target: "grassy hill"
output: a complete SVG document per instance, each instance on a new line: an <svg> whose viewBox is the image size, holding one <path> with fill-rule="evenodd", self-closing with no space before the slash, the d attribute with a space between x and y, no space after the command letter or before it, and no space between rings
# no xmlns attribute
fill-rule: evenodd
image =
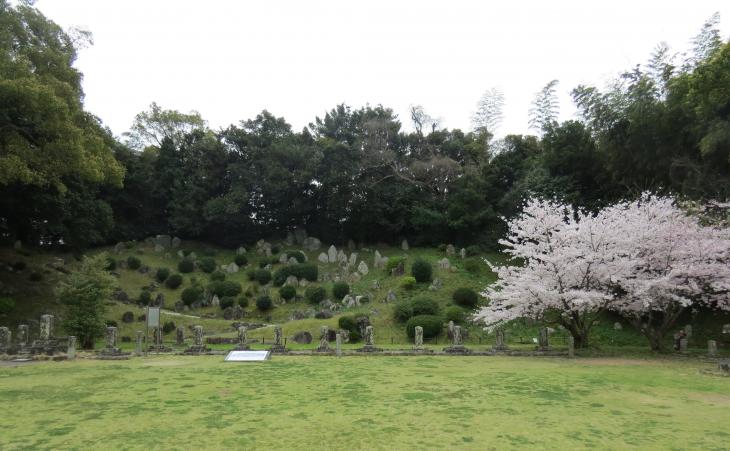
<svg viewBox="0 0 730 451"><path fill-rule="evenodd" d="M365 260L371 271L359 281L351 284L351 294L369 296L370 301L359 306L335 310L333 318L317 319L313 316L321 307L309 303L304 297L305 287L297 287L297 300L286 302L280 298L277 287L263 286L247 277L248 270L273 261L272 272L286 265L249 249L245 254L249 264L235 273L225 275L227 280L241 284L243 294L249 301L241 320L225 320L221 308L212 306L174 311L183 290L197 283L204 286L210 283L210 275L197 268L191 273L181 274L183 281L179 288L171 289L154 279L157 268L169 268L171 273L179 273L178 265L183 258L177 254L179 250L194 254L198 260L207 257L214 258L218 268L234 261L236 250L220 248L197 242L183 242L181 248L157 251L149 244L133 243L116 252L112 247L95 249L89 253L106 252L115 262L119 287L128 296L129 302L109 300L106 318L119 326L119 336L133 338L136 330L144 330L144 323L140 318L146 310L137 301L144 289L150 291L153 299L160 293L164 298L163 322L172 321L178 326L202 325L207 336L235 336L234 322L265 325L249 332L250 338L273 339L273 324L280 324L290 346L297 347L290 339L296 332L307 331L317 340L321 325L337 328L339 318L344 315L367 315L375 330L377 344L383 346L402 346L412 341L406 336L404 324L394 320L393 311L396 302L421 296L426 296L437 301L442 311L453 306L452 295L457 288L467 287L478 292L496 279L482 259L500 263L504 258L501 254L488 253L462 258L434 248L412 248L407 251L393 247L380 246L376 249L384 256L405 258L406 275L410 275L411 263L419 257L433 264L433 278L439 278L443 286L436 291L429 290L429 283L418 284L412 289L402 288L401 277L393 277L384 270L373 268L374 247L345 251L347 256L356 251L358 263ZM36 334L38 317L44 313L53 313L60 318L65 312L54 296L54 287L78 262L79 256L0 247L0 294L15 300L15 309L0 317L0 325L16 326L22 323L31 324L31 335ZM641 348L646 347L643 337L624 323L619 331L613 325L621 319L607 315L594 328L591 341L594 346ZM689 315L682 324L694 324L697 338L693 343L701 348L707 336L716 338L722 323L730 321L727 317L714 315ZM528 321L515 321L508 332L511 344L530 346L539 326ZM492 343L493 337L486 335L480 326L466 322L462 325L468 330L467 344L485 346ZM337 264L322 264L317 258L324 248L317 251L305 252L308 262L317 264L320 274L337 272ZM267 290L276 307L266 312L257 311L255 299ZM299 246L288 246L284 243L273 242L272 249L281 252L304 249ZM142 270L122 267L129 257L137 257L141 262ZM338 302L332 295L332 282L314 282L326 289L328 299ZM452 266L449 270L439 269L436 261L448 256ZM552 340L559 345L563 343L566 336L564 331L556 330ZM135 319L132 323L122 322L122 314L131 311ZM434 345L443 344L447 338L443 335L429 342ZM396 295L398 301L384 302L391 289ZM166 335L166 341L174 341L174 330ZM63 331L57 328L57 334L64 335Z"/></svg>

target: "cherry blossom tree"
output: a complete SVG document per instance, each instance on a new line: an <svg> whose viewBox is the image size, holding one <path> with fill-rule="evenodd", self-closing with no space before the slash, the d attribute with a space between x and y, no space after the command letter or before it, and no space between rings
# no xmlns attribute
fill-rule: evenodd
<svg viewBox="0 0 730 451"><path fill-rule="evenodd" d="M679 208L674 199L646 195L634 202L624 203L609 208L610 215L616 218L615 228L619 235L628 236L626 251L627 270L612 279L617 295L610 307L629 320L648 340L652 350L661 351L667 335L676 324L677 319L688 309L701 306L730 312L730 232L723 224L703 226L697 216L689 215Z"/></svg>
<svg viewBox="0 0 730 451"><path fill-rule="evenodd" d="M613 310L630 320L648 339L652 349L661 350L666 335L675 325L677 318L688 308L700 305L730 311L730 235L727 228L701 225L699 220L679 208L674 199L645 194L637 201L616 204L593 214L577 210L560 203L533 199L528 201L521 215L509 222L509 231L506 239L500 241L512 258L511 265L492 267L499 277L498 282L483 293L491 303L475 315L489 326L520 317L529 317L564 326L574 337L576 346L586 346L590 330L598 316L606 310Z"/></svg>
<svg viewBox="0 0 730 451"><path fill-rule="evenodd" d="M576 347L586 347L591 327L599 315L608 308L615 296L606 281L621 273L624 262L621 241L614 230L612 218L603 213L593 215L557 202L532 199L527 202L521 215L509 222L507 238L499 241L511 256L512 264L504 266L490 266L498 275L498 281L482 293L491 300L489 305L475 315L489 326L521 317L529 317L565 327L574 338Z"/></svg>

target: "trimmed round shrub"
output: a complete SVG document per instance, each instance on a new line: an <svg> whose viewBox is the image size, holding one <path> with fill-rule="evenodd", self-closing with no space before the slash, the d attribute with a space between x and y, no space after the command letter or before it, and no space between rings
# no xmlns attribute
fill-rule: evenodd
<svg viewBox="0 0 730 451"><path fill-rule="evenodd" d="M309 263L301 263L299 264L283 266L276 271L273 276L273 282L275 286L282 286L291 274L299 279L305 279L311 282L316 282L318 278L318 268L316 265Z"/></svg>
<svg viewBox="0 0 730 451"><path fill-rule="evenodd" d="M411 270L413 276L418 283L426 283L431 281L432 277L432 265L423 259L419 258L413 262Z"/></svg>
<svg viewBox="0 0 730 451"><path fill-rule="evenodd" d="M350 286L345 282L336 282L333 284L332 291L333 297L337 300L343 299L346 295L350 293Z"/></svg>
<svg viewBox="0 0 730 451"><path fill-rule="evenodd" d="M481 254L482 250L481 246L477 245L470 245L465 248L468 256L476 256Z"/></svg>
<svg viewBox="0 0 730 451"><path fill-rule="evenodd" d="M0 297L0 314L8 314L13 310L14 310L16 304L14 299L7 297Z"/></svg>
<svg viewBox="0 0 730 451"><path fill-rule="evenodd" d="M211 273L216 270L217 264L214 258L210 257L204 257L198 261L198 266L203 272L207 273Z"/></svg>
<svg viewBox="0 0 730 451"><path fill-rule="evenodd" d="M165 285L170 289L177 289L182 283L183 279L181 275L179 274L173 274L169 276L165 282Z"/></svg>
<svg viewBox="0 0 730 451"><path fill-rule="evenodd" d="M118 323L114 320L105 320L105 323L106 327L118 327Z"/></svg>
<svg viewBox="0 0 730 451"><path fill-rule="evenodd" d="M258 297L256 301L256 306L258 310L263 312L266 311L271 310L273 307L273 303L271 299L268 295L263 295L259 297Z"/></svg>
<svg viewBox="0 0 730 451"><path fill-rule="evenodd" d="M399 266L401 262L405 265L406 258L404 257L390 257L386 265L386 271L389 275L390 274L392 270Z"/></svg>
<svg viewBox="0 0 730 451"><path fill-rule="evenodd" d="M481 272L482 268L486 266L478 259L476 258L467 258L464 262L464 269L469 272L473 274L477 274Z"/></svg>
<svg viewBox="0 0 730 451"><path fill-rule="evenodd" d="M184 289L181 294L181 300L185 305L189 306L196 302L200 300L202 296L202 291L199 287L195 286L196 287L189 287Z"/></svg>
<svg viewBox="0 0 730 451"><path fill-rule="evenodd" d="M104 268L107 271L112 271L116 269L117 267L117 261L113 258L109 256L106 259L106 264Z"/></svg>
<svg viewBox="0 0 730 451"><path fill-rule="evenodd" d="M305 296L311 304L317 304L321 302L325 299L326 295L326 291L323 287L319 286L308 286L305 291Z"/></svg>
<svg viewBox="0 0 730 451"><path fill-rule="evenodd" d="M129 311L125 311L127 312L124 312L121 318L122 322L125 323L130 323L134 322L135 317L133 312Z"/></svg>
<svg viewBox="0 0 730 451"><path fill-rule="evenodd" d="M152 294L147 290L142 290L140 294L137 302L145 306L150 304L152 300Z"/></svg>
<svg viewBox="0 0 730 451"><path fill-rule="evenodd" d="M222 281L226 279L226 274L221 271L213 271L215 272L211 273L210 280L213 281Z"/></svg>
<svg viewBox="0 0 730 451"><path fill-rule="evenodd" d="M157 281L161 283L166 281L170 275L171 272L169 268L163 268L158 268L155 275Z"/></svg>
<svg viewBox="0 0 730 451"><path fill-rule="evenodd" d="M257 269L255 276L256 280L260 285L264 285L268 284L271 280L272 279L272 275L270 271L265 269L259 269L258 271Z"/></svg>
<svg viewBox="0 0 730 451"><path fill-rule="evenodd" d="M246 266L248 262L247 257L244 255L239 255L241 254L234 256L234 262L240 267Z"/></svg>
<svg viewBox="0 0 730 451"><path fill-rule="evenodd" d="M400 283L401 287L407 290L411 290L415 288L416 286L416 280L414 277L408 276L404 276L403 278L402 276Z"/></svg>
<svg viewBox="0 0 730 451"><path fill-rule="evenodd" d="M172 321L168 321L163 324L163 326L162 330L164 334L168 334L176 330L176 324Z"/></svg>
<svg viewBox="0 0 730 451"><path fill-rule="evenodd" d="M460 306L473 309L478 306L479 297L477 293L473 290L468 288L459 288L455 290L452 296L454 303Z"/></svg>
<svg viewBox="0 0 730 451"><path fill-rule="evenodd" d="M280 247L276 245L273 245L271 249L272 254L275 255L280 253Z"/></svg>
<svg viewBox="0 0 730 451"><path fill-rule="evenodd" d="M447 322L452 321L455 323L460 324L465 321L467 316L467 312L463 308L456 306L451 306L446 308L444 312L444 317Z"/></svg>
<svg viewBox="0 0 730 451"><path fill-rule="evenodd" d="M138 257L134 256L129 256L127 259L127 267L130 269L135 270L140 268L141 266L141 261Z"/></svg>
<svg viewBox="0 0 730 451"><path fill-rule="evenodd" d="M194 264L192 260L185 258L178 263L178 271L181 273L189 273L193 272L194 268Z"/></svg>
<svg viewBox="0 0 730 451"><path fill-rule="evenodd" d="M404 322L412 317L420 315L437 315L440 309L438 303L433 299L426 297L420 297L408 300L401 301L395 304L393 312L394 319L399 322Z"/></svg>
<svg viewBox="0 0 730 451"><path fill-rule="evenodd" d="M242 288L240 284L236 282L230 281L215 281L208 284L207 289L212 295L216 295L220 298L227 296L238 296L242 292Z"/></svg>
<svg viewBox="0 0 730 451"><path fill-rule="evenodd" d="M432 338L437 336L441 333L443 326L443 318L437 315L418 315L409 319L406 324L406 333L412 339L415 335L415 327L420 325L423 329L423 338Z"/></svg>
<svg viewBox="0 0 730 451"><path fill-rule="evenodd" d="M284 286L279 289L279 295L284 299L288 301L289 300L293 299L296 295L296 288L292 286L288 285Z"/></svg>
<svg viewBox="0 0 730 451"><path fill-rule="evenodd" d="M358 324L358 320L363 317L351 315L349 316L341 316L338 320L338 324L339 328L349 331L349 338L351 342L355 341L359 341L362 337L359 328Z"/></svg>
<svg viewBox="0 0 730 451"><path fill-rule="evenodd" d="M294 258L300 263L304 263L306 261L306 257L303 252L299 251L287 251L286 256L287 254L287 259Z"/></svg>
<svg viewBox="0 0 730 451"><path fill-rule="evenodd" d="M256 269L250 268L252 269L247 270L246 272L246 276L249 281L255 281L256 279Z"/></svg>
<svg viewBox="0 0 730 451"><path fill-rule="evenodd" d="M225 309L229 307L233 307L236 303L236 299L230 296L226 296L220 299L220 307L221 309Z"/></svg>
<svg viewBox="0 0 730 451"><path fill-rule="evenodd" d="M29 280L33 282L37 282L42 280L43 279L43 275L41 273L33 271L29 276Z"/></svg>
<svg viewBox="0 0 730 451"><path fill-rule="evenodd" d="M239 306L243 308L247 308L249 304L249 299L245 296L240 296L237 301Z"/></svg>

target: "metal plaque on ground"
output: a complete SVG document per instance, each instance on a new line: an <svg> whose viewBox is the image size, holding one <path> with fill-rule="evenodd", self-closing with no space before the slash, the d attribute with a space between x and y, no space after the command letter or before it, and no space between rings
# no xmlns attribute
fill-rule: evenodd
<svg viewBox="0 0 730 451"><path fill-rule="evenodd" d="M227 362L242 362L263 361L271 359L271 352L267 350L261 351L231 351L226 355L225 360Z"/></svg>

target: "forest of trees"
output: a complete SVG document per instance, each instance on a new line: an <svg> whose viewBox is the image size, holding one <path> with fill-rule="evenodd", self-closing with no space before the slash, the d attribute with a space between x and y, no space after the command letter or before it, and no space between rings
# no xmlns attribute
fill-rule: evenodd
<svg viewBox="0 0 730 451"><path fill-rule="evenodd" d="M386 106L337 106L298 132L286 120L267 111L220 130L209 129L200 114L167 110L155 104L137 116L128 134L118 139L83 107L82 74L73 67L79 46L91 38L78 30L65 31L28 4L13 5L0 0L0 237L3 242L54 245L77 249L164 233L226 245L238 245L271 236L281 236L298 225L326 242L393 242L406 237L414 244L479 244L493 247L506 230L503 218L514 217L528 195L560 198L563 202L595 210L621 199L634 199L644 192L670 193L691 199L727 199L730 194L730 44L720 37L715 15L701 28L688 55L674 57L666 45L659 45L647 62L620 75L609 87L579 86L571 91L582 119L556 122L555 80L537 94L530 116L535 136L509 135L497 140L492 134L504 99L490 90L479 103L473 130L443 129L420 106L411 107L412 132L404 132L401 120Z"/></svg>

